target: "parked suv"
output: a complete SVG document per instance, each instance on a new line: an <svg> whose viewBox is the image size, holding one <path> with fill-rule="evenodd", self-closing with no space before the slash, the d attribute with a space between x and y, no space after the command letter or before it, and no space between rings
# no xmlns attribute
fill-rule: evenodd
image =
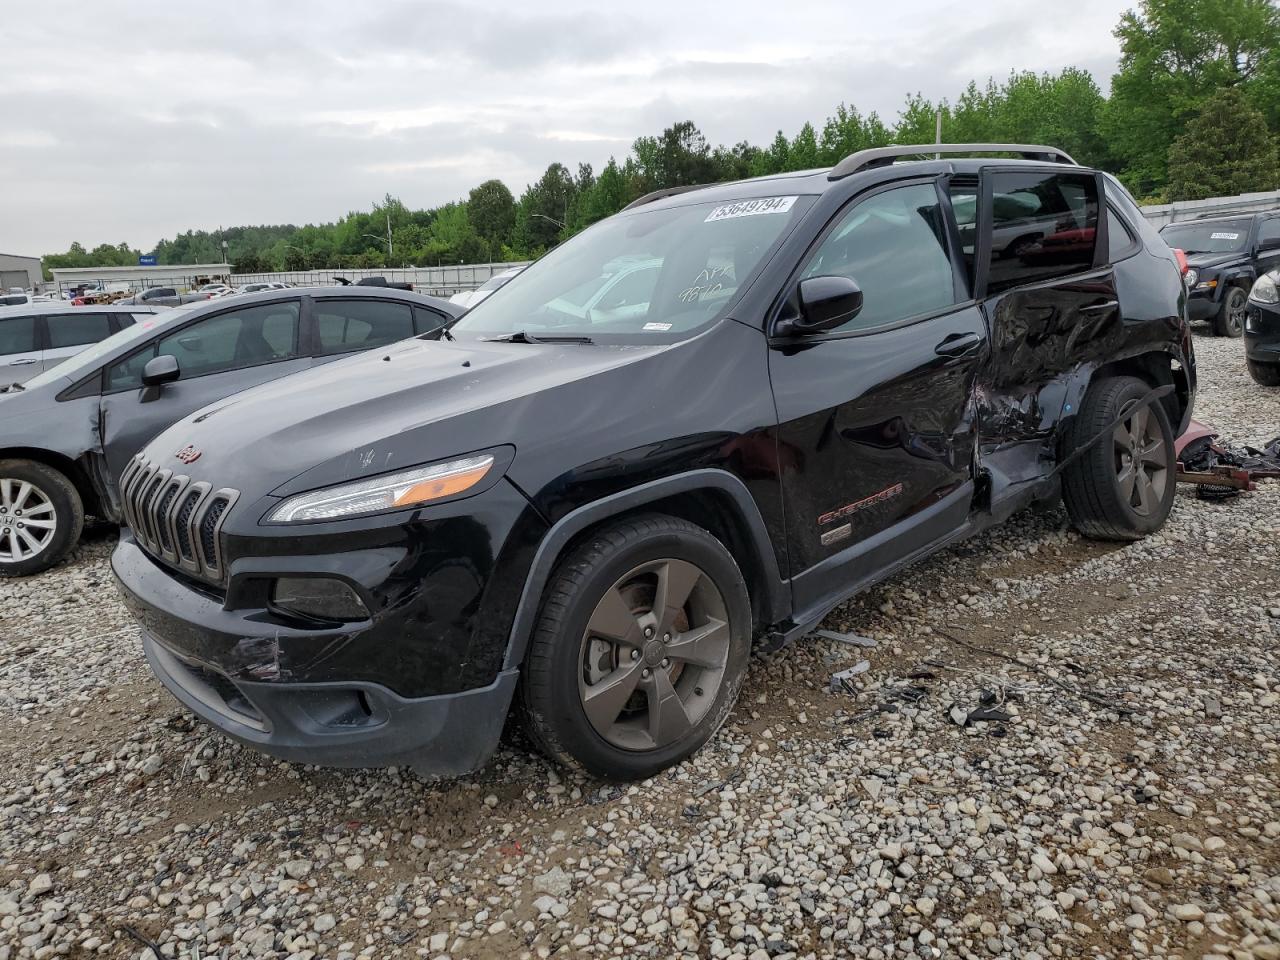
<svg viewBox="0 0 1280 960"><path fill-rule="evenodd" d="M245 388L419 334L433 335L462 311L445 301L416 294L363 288L350 291L328 288L275 291L169 309L136 307L141 322L125 327L66 362L0 395L0 576L33 574L52 566L76 545L86 512L111 521L123 519L117 481L133 455L162 430L193 411ZM72 318L112 319L103 308L74 308Z"/></svg>
<svg viewBox="0 0 1280 960"><path fill-rule="evenodd" d="M1174 500L1173 440L1191 414L1196 374L1178 263L1118 182L1046 146L926 146L864 150L831 169L651 194L558 247L451 325L441 342L410 342L237 395L174 424L132 461L121 482L129 527L111 561L153 670L181 702L224 733L278 758L332 765L407 764L429 774L459 774L481 765L493 750L513 702L532 737L550 757L607 778L646 778L688 756L711 736L733 708L752 648L771 650L806 634L838 603L923 556L1061 493L1075 526L1090 537L1129 541L1161 528ZM558 305L621 260L659 264L642 310L587 315ZM990 242L1008 205L1040 238L995 259ZM956 222L954 201L966 198L971 223ZM952 159L999 151L1028 159ZM938 151L945 159L894 162ZM1027 202L992 204L1010 193Z"/></svg>
<svg viewBox="0 0 1280 960"><path fill-rule="evenodd" d="M1188 314L1192 322L1209 321L1215 334L1220 336L1239 337L1243 334L1249 292L1256 279L1267 271L1280 266L1280 210L1229 217L1218 217L1168 224L1161 229L1161 235L1170 247L1184 250L1189 266L1185 279L1189 293Z"/></svg>

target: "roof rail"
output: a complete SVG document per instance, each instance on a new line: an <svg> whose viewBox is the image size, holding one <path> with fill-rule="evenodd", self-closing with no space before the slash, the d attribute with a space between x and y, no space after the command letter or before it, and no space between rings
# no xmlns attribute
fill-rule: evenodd
<svg viewBox="0 0 1280 960"><path fill-rule="evenodd" d="M711 184L695 184L666 188L654 191L642 196L624 207L623 212L658 200L711 186Z"/></svg>
<svg viewBox="0 0 1280 960"><path fill-rule="evenodd" d="M932 154L954 155L984 153L1017 153L1025 159L1070 164L1075 165L1073 158L1059 148L1041 145L986 143L965 144L932 144L900 145L862 150L849 155L832 168L828 175L828 180L837 180L862 170L891 164L895 160L903 157Z"/></svg>

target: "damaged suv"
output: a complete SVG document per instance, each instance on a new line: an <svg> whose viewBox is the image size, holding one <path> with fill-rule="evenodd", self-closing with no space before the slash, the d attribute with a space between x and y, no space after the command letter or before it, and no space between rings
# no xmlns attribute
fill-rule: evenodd
<svg viewBox="0 0 1280 960"><path fill-rule="evenodd" d="M1062 497L1074 525L1089 537L1134 540L1162 526L1174 502L1174 438L1191 415L1196 373L1176 258L1116 181L1047 146L984 145L881 148L852 155L832 169L650 194L552 251L449 327L441 342L412 341L294 376L211 405L167 430L132 461L121 482L128 523L112 564L155 674L191 710L236 740L283 759L340 766L405 764L430 775L458 775L484 764L512 710L548 756L609 779L647 778L705 744L733 708L752 650L772 650L809 632L834 605L929 553L999 522L1030 503ZM650 267L603 311L571 309L639 262Z"/></svg>

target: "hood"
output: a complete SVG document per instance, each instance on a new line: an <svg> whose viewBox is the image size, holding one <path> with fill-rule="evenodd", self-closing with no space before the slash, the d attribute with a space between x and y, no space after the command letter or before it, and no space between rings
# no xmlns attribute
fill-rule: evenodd
<svg viewBox="0 0 1280 960"><path fill-rule="evenodd" d="M1245 259L1245 254L1240 252L1229 253L1207 253L1187 254L1188 265L1199 270L1209 267L1218 267Z"/></svg>
<svg viewBox="0 0 1280 960"><path fill-rule="evenodd" d="M178 468L194 478L237 489L252 499L270 493L279 496L364 476L375 475L514 441L517 425L547 393L664 352L668 346L600 346L411 340L267 383L213 404L173 425L148 445L145 455L155 463ZM174 454L189 445L199 451L198 460L180 468Z"/></svg>

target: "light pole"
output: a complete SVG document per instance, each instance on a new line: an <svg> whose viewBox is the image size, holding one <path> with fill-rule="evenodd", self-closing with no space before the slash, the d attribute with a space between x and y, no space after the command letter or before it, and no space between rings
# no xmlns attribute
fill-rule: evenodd
<svg viewBox="0 0 1280 960"><path fill-rule="evenodd" d="M561 229L565 229L565 224L562 222L552 217L546 215L535 213L531 213L529 217L543 219L553 223Z"/></svg>

